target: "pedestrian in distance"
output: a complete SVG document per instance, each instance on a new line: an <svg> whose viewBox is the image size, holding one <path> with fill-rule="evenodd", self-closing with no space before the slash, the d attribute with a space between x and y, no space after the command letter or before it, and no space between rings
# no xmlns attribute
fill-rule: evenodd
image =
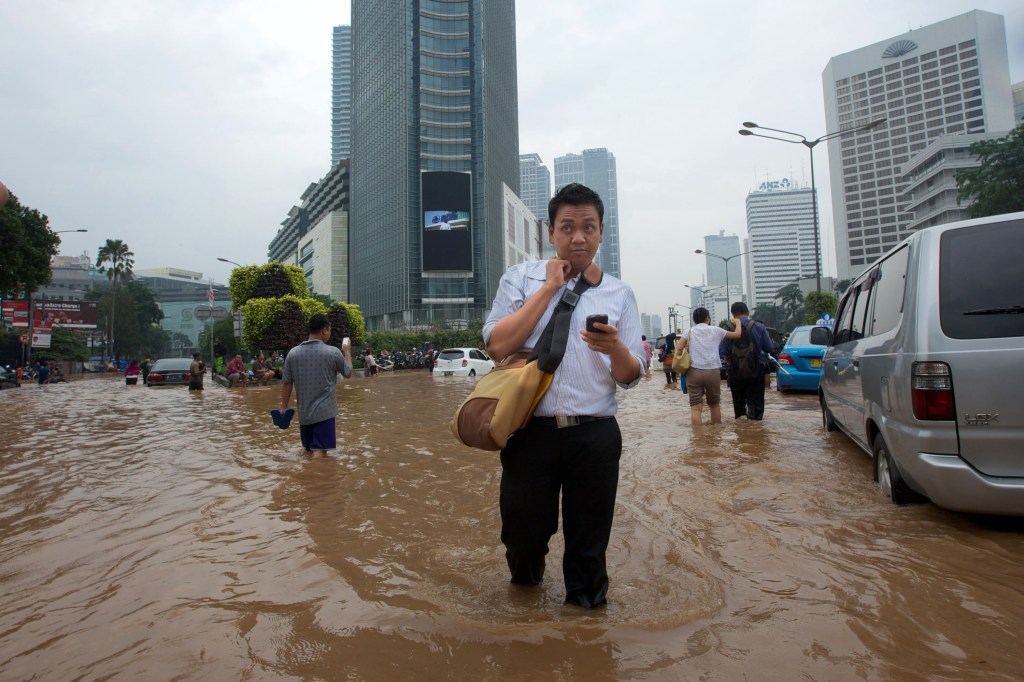
<svg viewBox="0 0 1024 682"><path fill-rule="evenodd" d="M501 535L512 584L538 585L543 579L550 538L557 530L560 497L565 548L562 564L566 603L590 608L605 604L609 583L605 557L613 521L622 437L616 420L616 388L636 387L645 370L639 313L634 293L623 281L602 272L593 261L603 237L603 203L596 192L573 182L561 189L549 203L549 238L557 255L548 261L530 261L514 265L503 274L483 334L488 354L498 362L533 351L556 308L571 316L564 358L555 371L552 382L526 426L512 436L501 453L500 510L502 526ZM607 323L593 322L593 331L586 331L586 317L595 314L607 315ZM578 296L574 310L570 304Z"/></svg>
<svg viewBox="0 0 1024 682"><path fill-rule="evenodd" d="M736 419L762 420L764 411L765 375L768 369L768 356L774 349L774 345L767 330L763 324L749 317L749 309L744 302L734 302L731 307L734 320L739 322L740 336L735 339L726 339L721 342L720 353L727 361L728 379L733 401L734 415Z"/></svg>
<svg viewBox="0 0 1024 682"><path fill-rule="evenodd" d="M328 451L336 448L336 418L338 411L336 392L337 374L347 378L352 374L351 348L348 338L343 341L342 349L326 344L331 335L331 325L326 315L316 314L311 317L308 326L308 339L289 351L285 359L283 374L280 413L285 414L288 409L293 389L296 395L301 441L304 450L314 459L326 457Z"/></svg>
<svg viewBox="0 0 1024 682"><path fill-rule="evenodd" d="M261 387L268 385L269 381L275 377L274 371L271 365L267 360L263 352L259 351L256 357L253 361L253 377Z"/></svg>
<svg viewBox="0 0 1024 682"><path fill-rule="evenodd" d="M126 385L137 385L141 369L138 363L135 359L131 359L126 368L124 373Z"/></svg>
<svg viewBox="0 0 1024 682"><path fill-rule="evenodd" d="M651 377L651 371L650 367L653 354L653 350L650 343L647 339L646 335L642 335L642 345L645 357L645 378L650 379Z"/></svg>
<svg viewBox="0 0 1024 682"><path fill-rule="evenodd" d="M189 391L204 391L204 377L206 368L203 362L201 353L197 352L193 354L193 360L190 366Z"/></svg>
<svg viewBox="0 0 1024 682"><path fill-rule="evenodd" d="M737 328L731 331L712 325L710 313L705 307L697 307L692 312L693 326L682 335L679 341L689 352L691 360L690 367L686 374L686 391L689 397L691 425L695 428L702 426L702 406L705 399L709 407L711 425L721 423L721 358L719 354L720 345L724 339L733 339L741 336Z"/></svg>
<svg viewBox="0 0 1024 682"><path fill-rule="evenodd" d="M144 358L140 365L142 376L142 383L147 384L149 372L152 365L152 358L148 353Z"/></svg>

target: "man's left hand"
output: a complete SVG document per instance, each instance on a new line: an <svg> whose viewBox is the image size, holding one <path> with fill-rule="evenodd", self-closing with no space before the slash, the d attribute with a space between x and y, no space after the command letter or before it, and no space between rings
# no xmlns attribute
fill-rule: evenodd
<svg viewBox="0 0 1024 682"><path fill-rule="evenodd" d="M590 350L608 355L615 351L619 344L617 332L617 328L609 324L604 324L597 322L593 327L599 331L590 332L585 329L581 330L580 334Z"/></svg>

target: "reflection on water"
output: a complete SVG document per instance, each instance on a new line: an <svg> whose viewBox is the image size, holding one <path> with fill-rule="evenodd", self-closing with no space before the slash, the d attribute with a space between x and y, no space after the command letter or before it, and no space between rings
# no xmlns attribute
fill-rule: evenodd
<svg viewBox="0 0 1024 682"><path fill-rule="evenodd" d="M447 420L472 383L416 372L339 384L339 452L328 461L303 458L296 431L273 428L267 412L278 403L276 387L227 390L213 384L201 395L179 388L128 387L108 377L0 392L4 447L0 451L0 679L652 679L870 679L1020 679L1016 637L1024 620L1021 567L1024 523L953 515L928 505L894 508L878 496L870 479L870 461L843 436L823 433L814 396L769 394L765 422L731 421L692 432L685 397L652 379L620 396L624 449L617 513L609 551L610 605L592 612L562 605L560 571L539 588L510 587L499 538L497 455L463 448L449 434ZM549 561L557 568L562 538L555 536Z"/></svg>

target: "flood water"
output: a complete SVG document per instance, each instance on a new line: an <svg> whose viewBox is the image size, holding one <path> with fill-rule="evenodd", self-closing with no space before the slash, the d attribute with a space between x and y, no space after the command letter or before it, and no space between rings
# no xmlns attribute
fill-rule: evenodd
<svg viewBox="0 0 1024 682"><path fill-rule="evenodd" d="M693 432L684 395L665 388L660 375L619 396L624 446L609 562L609 605L591 612L562 605L561 535L554 537L545 584L537 588L510 587L499 536L497 456L457 445L447 420L474 380L433 377L421 371L340 383L339 450L332 459L311 461L302 456L296 426L281 432L267 416L280 395L275 387L228 390L209 383L201 396L180 387L153 389L105 377L0 391L0 680L1021 680L1020 632L1024 623L1024 521L949 514L928 504L898 508L881 499L872 483L870 460L841 435L824 433L815 396L769 393L765 422L732 421Z"/></svg>

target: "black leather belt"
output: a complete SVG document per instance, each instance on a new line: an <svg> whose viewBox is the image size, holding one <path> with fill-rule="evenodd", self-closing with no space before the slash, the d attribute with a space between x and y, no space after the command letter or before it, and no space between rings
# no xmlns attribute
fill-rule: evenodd
<svg viewBox="0 0 1024 682"><path fill-rule="evenodd" d="M613 419L613 416L594 416L583 415L579 416L562 416L546 417L536 416L532 418L533 422L543 426L554 426L558 428L563 428L575 426L580 424L609 419Z"/></svg>

